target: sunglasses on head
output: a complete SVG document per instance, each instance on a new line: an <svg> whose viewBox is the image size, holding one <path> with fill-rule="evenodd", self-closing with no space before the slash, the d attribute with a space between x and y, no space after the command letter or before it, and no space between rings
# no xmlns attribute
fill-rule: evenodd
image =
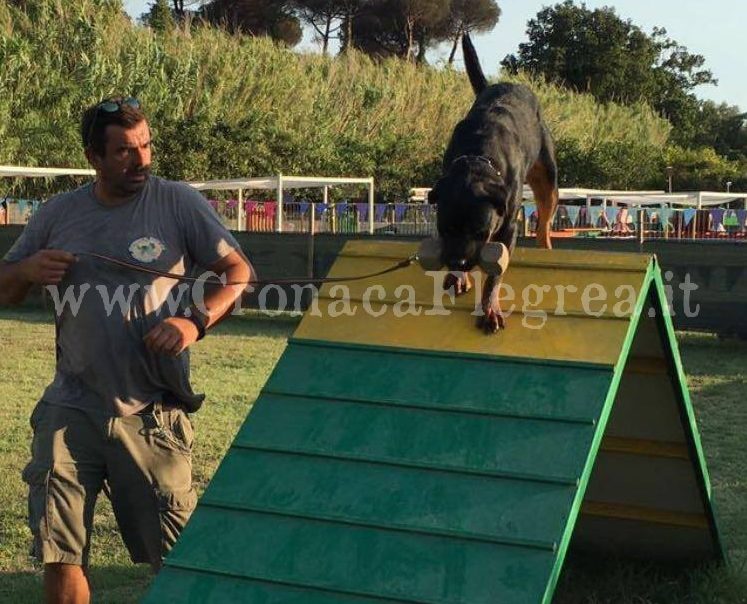
<svg viewBox="0 0 747 604"><path fill-rule="evenodd" d="M96 106L97 110L101 110L110 113L118 112L124 106L128 106L134 109L139 109L141 105L138 99L131 97L127 97L122 99L112 99L103 101Z"/></svg>

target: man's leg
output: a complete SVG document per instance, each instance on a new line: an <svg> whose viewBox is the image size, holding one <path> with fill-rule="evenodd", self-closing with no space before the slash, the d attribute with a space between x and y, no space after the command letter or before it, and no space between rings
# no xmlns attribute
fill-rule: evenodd
<svg viewBox="0 0 747 604"><path fill-rule="evenodd" d="M50 563L44 565L44 582L45 600L47 604L90 604L90 589L87 577L82 566L58 563Z"/></svg>
<svg viewBox="0 0 747 604"><path fill-rule="evenodd" d="M23 471L23 478L29 486L29 523L34 539L33 551L38 560L44 564L44 588L46 602L51 604L74 603L89 603L90 592L86 569L95 502L104 479L103 446L100 430L84 412L40 402L30 418L34 434L32 445L32 459Z"/></svg>
<svg viewBox="0 0 747 604"><path fill-rule="evenodd" d="M179 409L163 410L157 403L153 408L135 415L116 419L113 432L114 444L107 452L108 480L112 505L124 540L134 563L149 563L155 572L159 571L163 559L175 542L196 504L196 495L191 483L192 475L191 451L193 436L191 422L185 413Z"/></svg>

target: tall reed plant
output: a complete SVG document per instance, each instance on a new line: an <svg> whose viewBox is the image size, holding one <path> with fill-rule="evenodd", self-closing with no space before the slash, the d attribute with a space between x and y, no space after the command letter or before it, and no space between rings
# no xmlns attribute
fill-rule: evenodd
<svg viewBox="0 0 747 604"><path fill-rule="evenodd" d="M85 166L77 125L84 108L106 96L121 94L138 96L151 118L159 173L172 178L199 179L265 175L269 173L375 176L385 196L403 195L410 186L429 186L439 173L440 159L452 130L474 99L465 74L449 69L423 68L394 59L378 62L356 52L333 58L281 48L267 39L228 35L220 30L194 23L158 33L130 22L119 0L27 0L19 5L0 1L0 163L40 166ZM645 106L598 105L593 98L525 77L517 78L537 92L559 148L559 156L573 158L561 166L564 182L582 185L592 176L584 174L585 158L600 148L643 149L660 157L669 134L669 124ZM592 177L613 185L618 177L612 173ZM635 176L628 179L631 186L645 184Z"/></svg>

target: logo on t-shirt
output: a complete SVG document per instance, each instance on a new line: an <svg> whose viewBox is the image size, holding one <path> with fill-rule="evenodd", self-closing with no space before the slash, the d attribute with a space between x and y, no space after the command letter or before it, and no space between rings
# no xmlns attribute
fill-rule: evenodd
<svg viewBox="0 0 747 604"><path fill-rule="evenodd" d="M130 243L129 252L133 258L143 263L151 263L159 258L166 248L163 242L156 238L152 237L142 237Z"/></svg>

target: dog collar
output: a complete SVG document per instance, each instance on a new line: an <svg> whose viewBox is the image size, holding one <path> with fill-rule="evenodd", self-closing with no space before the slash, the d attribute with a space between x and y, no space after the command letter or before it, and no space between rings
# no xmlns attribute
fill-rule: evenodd
<svg viewBox="0 0 747 604"><path fill-rule="evenodd" d="M466 160L473 159L486 163L495 171L498 176L501 176L501 172L494 166L492 160L486 156L480 155L461 155L456 158L451 162L451 166L462 160Z"/></svg>

